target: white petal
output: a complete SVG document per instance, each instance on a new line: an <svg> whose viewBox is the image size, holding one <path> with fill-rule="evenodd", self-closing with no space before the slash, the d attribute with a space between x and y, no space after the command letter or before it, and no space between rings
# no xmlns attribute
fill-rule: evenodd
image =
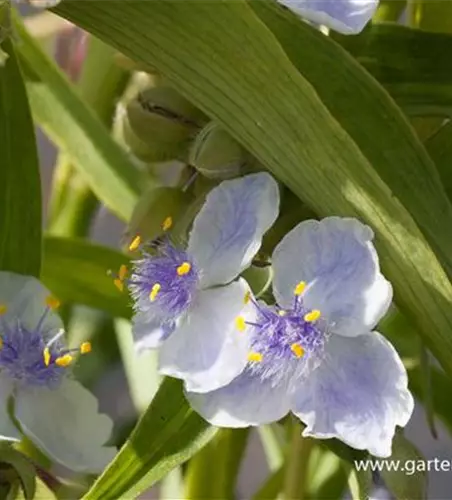
<svg viewBox="0 0 452 500"><path fill-rule="evenodd" d="M274 281L273 286L275 296L279 304L285 308L290 308L294 302L294 288L302 280L308 284L302 298L306 308L320 310L324 318L329 322L332 331L347 336L359 335L373 329L378 322L386 313L392 300L392 286L380 272L378 257L372 242L373 234L372 229L355 219L334 217L330 217L319 221L310 220L302 222L286 235L276 248L273 254Z"/></svg>
<svg viewBox="0 0 452 500"><path fill-rule="evenodd" d="M325 358L320 366L305 380L300 379L295 383L292 410L307 426L303 434L321 439L334 437L357 449L366 450L378 457L390 457L392 441L396 426L405 426L411 417L414 404L413 399L407 388L407 376L406 371L397 353L390 343L379 333L374 332L352 338L332 336L329 341Z"/></svg>
<svg viewBox="0 0 452 500"><path fill-rule="evenodd" d="M149 315L142 312L137 312L134 316L132 322L132 332L134 340L134 344L136 349L139 353L149 349L154 349L160 347L168 333L161 326L162 322L156 319L152 322L147 319Z"/></svg>
<svg viewBox="0 0 452 500"><path fill-rule="evenodd" d="M8 413L8 401L13 389L12 384L9 380L3 377L0 377L0 440L15 441L20 441L21 437L21 434L12 421Z"/></svg>
<svg viewBox="0 0 452 500"><path fill-rule="evenodd" d="M279 207L279 189L274 179L268 173L259 173L223 182L210 192L203 207L195 219L188 246L188 252L193 258L197 266L201 271L201 286L205 288L210 286L228 283L250 264L252 259L258 251L261 245L262 237L274 222L277 216Z"/></svg>
<svg viewBox="0 0 452 500"><path fill-rule="evenodd" d="M236 377L244 368L247 362L249 340L246 332L237 330L236 317L244 314L251 322L255 317L255 308L244 305L244 297L249 288L245 280L241 279L229 285L200 292L195 302L180 325L168 338L164 343L160 351L159 367L160 373L183 379L187 390L198 392L208 392L223 386Z"/></svg>
<svg viewBox="0 0 452 500"><path fill-rule="evenodd" d="M34 444L56 461L75 471L95 473L101 472L115 455L116 449L112 447L103 447L104 443L109 439L113 425L111 419L105 415L98 413L98 406L97 399L79 383L66 378L58 389L52 390L44 388L19 391L16 397L16 403L15 412L24 432Z"/></svg>
<svg viewBox="0 0 452 500"><path fill-rule="evenodd" d="M370 21L378 6L379 0L277 0L301 17L314 23L326 26L338 32L345 34L355 34L360 32L366 25Z"/></svg>
<svg viewBox="0 0 452 500"><path fill-rule="evenodd" d="M187 392L186 396L193 409L199 413L205 420L215 426L237 428L264 424L276 421L284 417L290 411L290 403L287 388L278 386L274 387L269 380L264 381L253 375L247 370L226 386L214 391L203 394Z"/></svg>
<svg viewBox="0 0 452 500"><path fill-rule="evenodd" d="M6 322L12 321L19 318L22 324L29 329L36 328L46 309L46 298L53 295L40 281L33 277L7 272L0 272L0 304L7 307L6 313L2 315ZM58 315L49 310L42 324L41 330L45 333L53 334L63 327L63 323Z"/></svg>

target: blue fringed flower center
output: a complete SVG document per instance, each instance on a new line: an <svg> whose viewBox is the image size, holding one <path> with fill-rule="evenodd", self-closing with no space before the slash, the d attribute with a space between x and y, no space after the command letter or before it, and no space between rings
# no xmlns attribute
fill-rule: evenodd
<svg viewBox="0 0 452 500"><path fill-rule="evenodd" d="M175 247L168 241L160 245L155 254L144 252L142 258L134 262L134 269L128 285L135 303L135 309L143 313L148 313L155 317L160 318L163 324L168 323L173 323L175 319L188 309L197 291L199 279L199 274L193 261L186 251Z"/></svg>
<svg viewBox="0 0 452 500"><path fill-rule="evenodd" d="M285 310L256 303L258 314L255 323L246 322L251 329L251 349L248 357L250 370L263 379L271 379L273 384L277 385L286 378L291 377L295 370L300 374L309 372L316 367L321 360L328 337L328 324L321 316L320 311L305 309L301 296L295 296L293 309Z"/></svg>
<svg viewBox="0 0 452 500"><path fill-rule="evenodd" d="M59 340L63 332L59 332L49 343L42 330L42 326L50 308L46 308L40 320L34 329L30 329L24 326L18 318L7 323L2 317L0 324L1 329L0 344L0 372L8 377L16 384L28 386L43 386L51 388L58 386L66 372L65 368L71 363L72 357Z"/></svg>

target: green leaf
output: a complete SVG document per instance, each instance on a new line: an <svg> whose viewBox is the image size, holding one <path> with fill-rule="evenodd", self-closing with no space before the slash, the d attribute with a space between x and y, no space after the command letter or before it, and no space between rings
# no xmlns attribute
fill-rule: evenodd
<svg viewBox="0 0 452 500"><path fill-rule="evenodd" d="M335 39L361 63L386 89L407 114L414 115L437 115L450 116L452 112L452 74L449 55L452 50L452 36L445 34L434 33L413 29L393 23L386 24L374 24L370 26L357 36L349 37L334 34Z"/></svg>
<svg viewBox="0 0 452 500"><path fill-rule="evenodd" d="M6 464L12 468L19 479L23 493L23 497L27 500L32 500L34 497L36 489L36 471L32 462L21 453L6 445L0 448L0 463ZM5 474L6 470L3 470L3 474Z"/></svg>
<svg viewBox="0 0 452 500"><path fill-rule="evenodd" d="M178 380L167 378L163 382L150 406L143 415L129 438L117 456L84 497L84 500L114 500L118 498L135 498L141 493L167 474L171 470L191 457L214 436L216 429L210 426L189 407L182 391L182 382Z"/></svg>
<svg viewBox="0 0 452 500"><path fill-rule="evenodd" d="M122 219L128 220L141 190L140 183L142 179L137 169L128 158L126 154L114 141L107 130L89 108L84 104L71 84L28 34L16 18L15 26L19 39L18 52L22 60L25 74L28 94L35 119L50 137L69 157L100 200Z"/></svg>
<svg viewBox="0 0 452 500"><path fill-rule="evenodd" d="M452 122L448 122L439 129L436 134L435 134L426 141L426 147L435 163L449 198L452 200Z"/></svg>
<svg viewBox="0 0 452 500"><path fill-rule="evenodd" d="M383 467L381 471L381 475L384 480L386 485L397 500L410 500L415 499L422 500L426 498L427 479L426 468L427 462L413 444L405 438L400 431L394 438L393 443L393 452L389 460L393 463L398 463L403 466L405 470L394 471L389 467ZM413 473L411 473L411 466L413 466Z"/></svg>
<svg viewBox="0 0 452 500"><path fill-rule="evenodd" d="M452 375L452 307L452 286L414 221L400 201L407 202L426 234L435 239L435 246L445 263L452 257L452 232L443 230L452 224L452 213L432 163L403 121L403 117L393 104L392 115L401 130L392 129L391 120L384 125L404 140L402 148L389 137L391 148L383 148L373 140L374 169L363 152L331 115L309 82L298 72L271 32L244 0L207 2L201 1L170 2L158 0L129 2L117 1L104 2L67 0L59 4L54 10L117 48L135 60L155 67L185 96L224 127L296 194L320 215L357 216L371 225L376 234L376 242L384 272L393 284L399 306L418 322L426 342L447 371ZM333 42L324 39L311 28L298 24L308 50L323 58L323 68L330 69L335 57L342 57L341 64L347 58L359 68L344 51L334 51L334 56L324 52L324 42L336 47ZM383 171L383 158L393 170L404 171L400 166L409 164L411 173L391 173L387 167L385 177L401 175L386 185L374 170ZM368 114L358 122L363 131L372 125ZM382 93L377 106L391 107L386 95ZM414 204L408 195L408 187L416 195ZM420 187L427 202L416 196Z"/></svg>
<svg viewBox="0 0 452 500"><path fill-rule="evenodd" d="M113 278L108 275L109 270L117 271L122 264L127 264L129 260L126 256L108 248L90 244L83 240L52 237L46 237L44 243L44 257L42 267L42 280L51 291L64 302L71 302L86 305L103 310L110 313L114 316L130 317L132 312L126 292L122 293L113 285Z"/></svg>
<svg viewBox="0 0 452 500"><path fill-rule="evenodd" d="M329 110L353 139L374 168L408 210L435 249L439 250L441 256L452 273L452 233L443 230L452 224L452 207L433 163L401 112L380 86L350 57L336 44L289 13L265 2L252 2L254 9L277 37L293 63L313 86ZM402 55L393 49L389 53L396 53L396 60L411 61L412 57L407 47L416 41L413 31L403 29L407 39ZM380 53L376 48L374 53L370 48L363 58L367 62ZM381 32L380 24L366 32L372 41L373 32ZM334 77L333 83L325 74L325 66ZM366 37L358 47L368 47ZM376 144L375 137L383 145L384 149ZM349 43L353 44L355 37L348 37ZM397 74L404 74L405 66Z"/></svg>
<svg viewBox="0 0 452 500"><path fill-rule="evenodd" d="M0 269L39 277L41 252L41 198L39 168L33 127L23 80L12 44L10 39L6 39L0 46L8 55L4 65L0 65L0 150L1 154L0 183Z"/></svg>

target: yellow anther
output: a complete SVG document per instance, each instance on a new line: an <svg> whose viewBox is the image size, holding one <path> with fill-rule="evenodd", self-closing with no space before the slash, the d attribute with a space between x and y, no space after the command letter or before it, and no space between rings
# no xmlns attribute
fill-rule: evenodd
<svg viewBox="0 0 452 500"><path fill-rule="evenodd" d="M45 347L43 351L43 358L45 366L49 366L51 357L50 351L48 347Z"/></svg>
<svg viewBox="0 0 452 500"><path fill-rule="evenodd" d="M113 282L117 289L121 292L123 292L124 288L124 283L118 278L113 281Z"/></svg>
<svg viewBox="0 0 452 500"><path fill-rule="evenodd" d="M91 343L89 342L83 342L80 347L80 353L82 354L86 354L91 352L92 348Z"/></svg>
<svg viewBox="0 0 452 500"><path fill-rule="evenodd" d="M286 311L282 310L279 310L278 313L279 316L285 316L287 314Z"/></svg>
<svg viewBox="0 0 452 500"><path fill-rule="evenodd" d="M302 357L304 353L304 349L303 348L300 344L297 343L293 343L290 347L292 351L297 358L301 358Z"/></svg>
<svg viewBox="0 0 452 500"><path fill-rule="evenodd" d="M2 338L0 336L0 351L3 347L4 343Z"/></svg>
<svg viewBox="0 0 452 500"><path fill-rule="evenodd" d="M167 216L169 217L166 217L162 224L162 227L163 231L167 231L171 228L173 224L173 220L171 216Z"/></svg>
<svg viewBox="0 0 452 500"><path fill-rule="evenodd" d="M294 295L298 296L302 294L304 291L306 287L306 282L302 281L300 281L296 286L294 290Z"/></svg>
<svg viewBox="0 0 452 500"><path fill-rule="evenodd" d="M262 361L263 357L263 355L259 353L255 352L250 352L247 357L248 361L252 362L256 362L258 363Z"/></svg>
<svg viewBox="0 0 452 500"><path fill-rule="evenodd" d="M65 367L69 366L72 362L74 357L69 354L67 354L60 357L56 358L55 363L56 365L61 367Z"/></svg>
<svg viewBox="0 0 452 500"><path fill-rule="evenodd" d="M235 322L236 328L241 332L245 331L246 327L246 325L245 318L242 316L238 316L237 318L236 316Z"/></svg>
<svg viewBox="0 0 452 500"><path fill-rule="evenodd" d="M118 276L121 281L123 281L125 278L127 274L128 270L126 265L122 264L119 269L119 273Z"/></svg>
<svg viewBox="0 0 452 500"><path fill-rule="evenodd" d="M2 315L6 313L8 308L7 307L5 304L0 304L0 315Z"/></svg>
<svg viewBox="0 0 452 500"><path fill-rule="evenodd" d="M138 234L132 241L129 246L129 251L133 252L133 251L137 250L141 243L141 238Z"/></svg>
<svg viewBox="0 0 452 500"><path fill-rule="evenodd" d="M161 286L159 283L155 283L152 288L149 297L151 302L155 301L156 298L161 288Z"/></svg>
<svg viewBox="0 0 452 500"><path fill-rule="evenodd" d="M189 273L191 269L191 264L188 262L183 262L177 269L177 273L180 277Z"/></svg>
<svg viewBox="0 0 452 500"><path fill-rule="evenodd" d="M244 300L243 301L245 305L248 304L251 299L251 293L249 290L245 293L244 298Z"/></svg>
<svg viewBox="0 0 452 500"><path fill-rule="evenodd" d="M313 310L308 313L304 315L304 320L308 322L313 322L319 319L321 315L321 312L318 310Z"/></svg>
<svg viewBox="0 0 452 500"><path fill-rule="evenodd" d="M48 307L53 310L58 308L60 305L60 301L56 298L52 296L47 296L45 300L47 307Z"/></svg>

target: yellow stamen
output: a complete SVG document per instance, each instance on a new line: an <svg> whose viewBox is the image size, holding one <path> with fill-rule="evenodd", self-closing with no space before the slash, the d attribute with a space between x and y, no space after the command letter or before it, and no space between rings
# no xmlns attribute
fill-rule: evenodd
<svg viewBox="0 0 452 500"><path fill-rule="evenodd" d="M246 327L246 325L245 318L242 316L238 316L237 318L236 316L235 322L236 328L241 332L245 331Z"/></svg>
<svg viewBox="0 0 452 500"><path fill-rule="evenodd" d="M282 310L279 310L278 313L279 316L285 316L287 314L286 311Z"/></svg>
<svg viewBox="0 0 452 500"><path fill-rule="evenodd" d="M45 347L43 351L43 357L45 366L49 366L51 357L50 351L48 347Z"/></svg>
<svg viewBox="0 0 452 500"><path fill-rule="evenodd" d="M300 281L296 286L294 290L294 295L298 296L302 294L304 291L306 287L306 282L302 281Z"/></svg>
<svg viewBox="0 0 452 500"><path fill-rule="evenodd" d="M251 299L251 292L249 290L245 293L244 298L244 303L245 305L248 304Z"/></svg>
<svg viewBox="0 0 452 500"><path fill-rule="evenodd" d="M48 307L53 310L58 308L60 305L60 301L56 298L52 296L47 296L45 300L47 307Z"/></svg>
<svg viewBox="0 0 452 500"><path fill-rule="evenodd" d="M293 343L290 347L292 351L297 358L301 358L302 357L304 353L304 349L303 348L300 344L297 343Z"/></svg>
<svg viewBox="0 0 452 500"><path fill-rule="evenodd" d="M308 322L313 322L319 319L321 315L321 312L318 310L313 310L308 313L304 315L304 320Z"/></svg>
<svg viewBox="0 0 452 500"><path fill-rule="evenodd" d="M5 304L0 304L0 315L2 315L6 313L8 308L7 307Z"/></svg>
<svg viewBox="0 0 452 500"><path fill-rule="evenodd" d="M123 292L124 288L124 285L122 281L118 278L113 281L113 282L117 289L121 292Z"/></svg>
<svg viewBox="0 0 452 500"><path fill-rule="evenodd" d="M191 264L188 262L183 262L177 269L177 273L180 277L189 273L191 269Z"/></svg>
<svg viewBox="0 0 452 500"><path fill-rule="evenodd" d="M260 363L258 362L261 362L263 358L263 355L259 353L255 352L250 352L247 357L248 361Z"/></svg>
<svg viewBox="0 0 452 500"><path fill-rule="evenodd" d="M149 297L151 302L155 301L156 298L161 288L161 286L159 283L155 283L152 288Z"/></svg>
<svg viewBox="0 0 452 500"><path fill-rule="evenodd" d="M163 231L167 231L171 228L173 224L173 220L171 216L167 216L169 217L166 217L162 224L162 227Z"/></svg>
<svg viewBox="0 0 452 500"><path fill-rule="evenodd" d="M129 246L129 251L133 252L133 251L137 250L141 243L141 238L138 234L132 241Z"/></svg>
<svg viewBox="0 0 452 500"><path fill-rule="evenodd" d="M72 362L74 357L69 354L66 354L66 355L56 358L55 363L56 365L61 367L65 367L69 366Z"/></svg>
<svg viewBox="0 0 452 500"><path fill-rule="evenodd" d="M126 265L122 264L119 269L119 273L118 276L121 281L123 281L125 278L127 274L128 270Z"/></svg>
<svg viewBox="0 0 452 500"><path fill-rule="evenodd" d="M4 343L2 338L0 336L0 351L3 347Z"/></svg>
<svg viewBox="0 0 452 500"><path fill-rule="evenodd" d="M92 348L91 343L89 342L83 342L80 347L80 353L82 354L86 354L91 352Z"/></svg>

